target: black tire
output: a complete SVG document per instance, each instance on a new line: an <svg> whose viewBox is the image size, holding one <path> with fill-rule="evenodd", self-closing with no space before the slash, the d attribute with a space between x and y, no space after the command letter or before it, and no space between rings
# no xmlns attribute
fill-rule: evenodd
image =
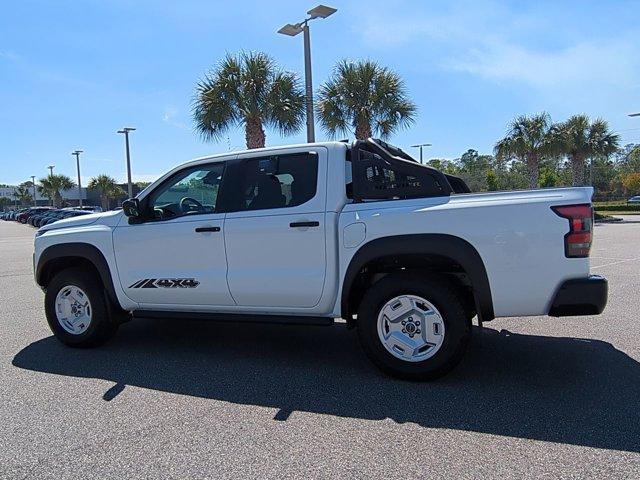
<svg viewBox="0 0 640 480"><path fill-rule="evenodd" d="M461 360L466 350L469 341L471 326L461 300L453 287L443 277L425 278L411 274L393 274L385 277L376 283L365 293L358 310L357 326L360 342L368 358L382 371L394 377L408 380L419 381L434 380L450 372ZM442 317L445 329L444 339L438 351L428 359L416 363L402 360L391 354L385 347L379 337L377 322L379 312L387 302L399 295L416 295L432 303L439 311Z"/></svg>
<svg viewBox="0 0 640 480"><path fill-rule="evenodd" d="M49 326L56 338L66 345L79 348L86 348L101 345L114 335L119 325L117 318L113 318L109 313L115 310L109 302L103 285L97 275L79 268L70 268L59 272L50 282L45 293L45 312ZM59 322L56 313L55 304L56 298L60 290L71 285L76 286L86 293L91 305L91 320L88 327L83 333L75 334L66 331Z"/></svg>

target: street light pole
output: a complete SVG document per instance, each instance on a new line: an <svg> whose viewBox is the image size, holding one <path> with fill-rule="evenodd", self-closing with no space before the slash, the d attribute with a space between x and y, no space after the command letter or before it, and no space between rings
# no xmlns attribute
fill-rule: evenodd
<svg viewBox="0 0 640 480"><path fill-rule="evenodd" d="M129 141L129 131L135 131L136 129L132 127L125 127L121 130L117 131L117 133L124 134L125 138L125 146L126 154L127 170L128 192L128 197L133 199L133 188L131 174L130 150Z"/></svg>
<svg viewBox="0 0 640 480"><path fill-rule="evenodd" d="M306 108L307 143L311 143L315 142L315 132L314 121L313 100L312 71L311 64L310 33L308 21L305 21L303 29L304 43L305 80Z"/></svg>
<svg viewBox="0 0 640 480"><path fill-rule="evenodd" d="M82 192L81 185L80 166L80 162L79 158L81 153L84 151L80 150L75 151L71 153L76 157L77 168L78 190L79 207L82 207Z"/></svg>
<svg viewBox="0 0 640 480"><path fill-rule="evenodd" d="M36 193L35 176L33 175L32 174L31 179L32 179L33 193L34 206L37 206Z"/></svg>
<svg viewBox="0 0 640 480"><path fill-rule="evenodd" d="M632 113L627 116L631 117L640 117L640 112L636 112L638 113Z"/></svg>
<svg viewBox="0 0 640 480"><path fill-rule="evenodd" d="M318 5L306 13L310 16L302 21L295 24L288 24L279 29L278 33L290 36L295 36L303 32L304 43L305 82L306 116L307 138L307 142L311 143L315 142L315 129L314 120L313 95L311 57L309 21L319 18L326 18L336 12L337 9L322 5Z"/></svg>
<svg viewBox="0 0 640 480"><path fill-rule="evenodd" d="M422 144L413 145L410 147L415 148L419 148L420 156L420 164L423 164L423 147L433 146L429 143L424 143Z"/></svg>

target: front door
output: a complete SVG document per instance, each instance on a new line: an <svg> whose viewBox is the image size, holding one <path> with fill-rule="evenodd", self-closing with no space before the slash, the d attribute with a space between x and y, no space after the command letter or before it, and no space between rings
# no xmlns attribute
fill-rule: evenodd
<svg viewBox="0 0 640 480"><path fill-rule="evenodd" d="M310 308L318 304L322 295L326 272L325 227L325 211L327 152L323 147L312 151L286 152L267 156L261 154L245 157L233 168L238 180L234 198L229 204L224 229L228 267L228 282L231 293L238 306Z"/></svg>
<svg viewBox="0 0 640 480"><path fill-rule="evenodd" d="M199 306L204 308L234 305L226 280L227 270L223 232L224 213L217 213L216 204L225 166L222 162L186 168L176 173L150 193L142 202L148 217L143 223L129 224L125 217L114 230L113 236L116 261L122 287L129 298L140 303L142 308Z"/></svg>

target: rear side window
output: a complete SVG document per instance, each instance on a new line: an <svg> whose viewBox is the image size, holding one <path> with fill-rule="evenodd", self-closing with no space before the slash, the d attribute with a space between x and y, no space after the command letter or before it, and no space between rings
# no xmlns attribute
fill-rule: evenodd
<svg viewBox="0 0 640 480"><path fill-rule="evenodd" d="M310 151L296 154L250 159L243 161L240 169L241 186L231 211L242 211L293 207L301 205L312 199L316 194L318 171L318 155Z"/></svg>
<svg viewBox="0 0 640 480"><path fill-rule="evenodd" d="M352 163L350 159L347 159L345 163L345 181L346 195L349 200L353 200L353 176Z"/></svg>

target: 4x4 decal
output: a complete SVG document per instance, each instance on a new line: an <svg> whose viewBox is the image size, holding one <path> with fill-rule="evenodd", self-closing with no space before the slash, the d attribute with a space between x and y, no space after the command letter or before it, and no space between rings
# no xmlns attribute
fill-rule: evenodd
<svg viewBox="0 0 640 480"><path fill-rule="evenodd" d="M158 279L152 278L150 279L142 279L129 286L128 288L195 288L201 283L193 278L162 278Z"/></svg>

